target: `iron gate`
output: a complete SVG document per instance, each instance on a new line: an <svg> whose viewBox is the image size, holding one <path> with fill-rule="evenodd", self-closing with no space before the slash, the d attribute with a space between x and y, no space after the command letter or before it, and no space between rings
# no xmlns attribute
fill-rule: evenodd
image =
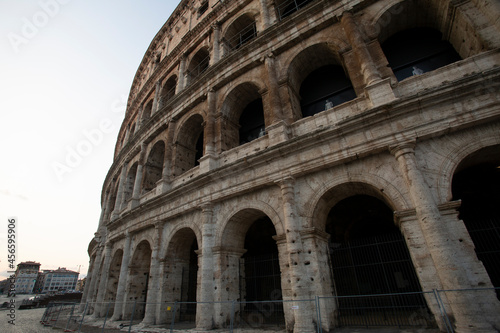
<svg viewBox="0 0 500 333"><path fill-rule="evenodd" d="M478 219L471 218L473 219L464 218L464 222L471 238L474 244L476 253L479 260L482 261L494 287L500 287L500 220L499 218L491 217L492 218ZM500 301L500 289L496 289L497 297Z"/></svg>
<svg viewBox="0 0 500 333"><path fill-rule="evenodd" d="M427 307L425 299L421 293L421 288L403 237L398 232L371 237L352 240L344 243L334 243L329 245L332 274L337 297L337 322L342 326L415 326L409 319L413 315L429 319L429 325L434 326L433 320ZM385 294L387 295L383 297L375 296ZM418 326L422 326L419 321ZM367 297L358 297L363 295Z"/></svg>
<svg viewBox="0 0 500 333"><path fill-rule="evenodd" d="M283 308L282 298L281 287L281 278L278 253L272 253L258 256L248 256L240 259L240 298L242 301L240 304L240 320L241 326L249 326L253 327L260 326L276 326L285 327L285 322Z"/></svg>

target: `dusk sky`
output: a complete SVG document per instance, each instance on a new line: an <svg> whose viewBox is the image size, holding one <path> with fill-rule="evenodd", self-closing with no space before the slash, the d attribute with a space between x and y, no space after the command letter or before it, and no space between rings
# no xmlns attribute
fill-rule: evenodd
<svg viewBox="0 0 500 333"><path fill-rule="evenodd" d="M0 0L0 143L1 155L0 174L0 281L8 276L7 247L8 217L16 217L16 262L33 261L41 263L41 269L55 269L62 267L81 272L83 277L88 271L88 245L97 229L101 209L100 204L102 184L112 161L115 142L123 117L130 87L141 60L153 38L178 4L178 0L108 0L104 1L66 0Z"/></svg>

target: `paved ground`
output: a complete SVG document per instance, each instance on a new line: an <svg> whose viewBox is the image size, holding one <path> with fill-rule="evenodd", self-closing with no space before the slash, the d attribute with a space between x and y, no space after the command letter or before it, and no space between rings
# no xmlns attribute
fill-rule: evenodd
<svg viewBox="0 0 500 333"><path fill-rule="evenodd" d="M63 331L43 326L40 322L45 311L45 308L22 310L17 308L21 303L23 299L30 297L30 295L16 296L15 325L8 324L10 310L0 310L0 333L39 333ZM382 329L368 329L344 328L342 329L336 329L334 333L439 333L439 330L414 329L416 330ZM84 321L87 323L81 329L81 333L95 333L102 332L102 328L103 320L97 320L93 322ZM145 328L138 325L132 327L131 332L138 333L166 333L171 331L167 328L159 327ZM244 329L234 328L233 333L285 333L285 330L262 330ZM116 323L112 322L108 322L104 331L106 333L113 333L128 332L128 326L119 331ZM177 330L176 328L175 333L204 333L196 329ZM57 323L60 328L65 328L67 324L66 320L62 321L60 319ZM9 300L5 295L0 295L0 305ZM79 322L75 320L72 324L70 322L71 329L77 329ZM224 330L214 330L208 332L215 333L229 332L229 328Z"/></svg>
<svg viewBox="0 0 500 333"><path fill-rule="evenodd" d="M4 333L32 333L53 332L52 328L47 328L40 324L40 320L45 310L46 309L19 310L17 307L21 304L22 300L29 297L31 295L22 295L14 298L16 306L15 312L7 310L0 310L0 332ZM11 313L15 316L15 325L9 324L8 320L12 320L7 316ZM11 300L4 295L0 295L0 305L9 300Z"/></svg>

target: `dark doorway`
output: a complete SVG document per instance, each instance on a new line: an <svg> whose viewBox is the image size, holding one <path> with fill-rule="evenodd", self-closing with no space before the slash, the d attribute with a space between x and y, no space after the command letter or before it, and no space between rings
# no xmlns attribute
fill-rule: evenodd
<svg viewBox="0 0 500 333"><path fill-rule="evenodd" d="M189 254L189 264L182 267L181 301L181 305L180 310L180 321L185 321L194 322L196 318L196 300L198 265L198 256L195 251L198 249L198 245L196 239L194 239L190 247Z"/></svg>
<svg viewBox="0 0 500 333"><path fill-rule="evenodd" d="M338 65L326 65L315 70L308 75L301 85L300 92L302 116L305 117L310 116L356 98L356 94L349 79L346 76L342 67Z"/></svg>
<svg viewBox="0 0 500 333"><path fill-rule="evenodd" d="M240 144L246 143L256 139L259 137L264 135L265 131L264 111L263 106L262 99L258 98L248 104L243 111L240 117L239 121L240 127L239 132Z"/></svg>
<svg viewBox="0 0 500 333"><path fill-rule="evenodd" d="M204 135L203 131L202 131L199 136L196 143L195 150L196 150L195 155L195 166L199 165L200 164L199 159L203 157L204 151Z"/></svg>
<svg viewBox="0 0 500 333"><path fill-rule="evenodd" d="M412 321L408 319L412 313L417 313L433 324L419 283L404 239L393 221L393 212L381 201L369 195L356 195L341 201L330 210L326 230L331 236L330 243L330 253L332 272L338 303L338 323L342 326L413 326ZM392 294L389 296L369 296L369 295Z"/></svg>
<svg viewBox="0 0 500 333"><path fill-rule="evenodd" d="M460 60L460 57L449 42L442 39L442 35L439 31L429 28L416 28L399 32L387 39L382 45L383 50L396 78L400 81L408 77L428 72Z"/></svg>
<svg viewBox="0 0 500 333"><path fill-rule="evenodd" d="M274 325L281 326L285 324L283 310L281 287L281 278L277 245L273 237L276 233L274 226L268 217L264 217L259 219L252 224L247 232L244 245L247 252L243 255L242 260L241 268L244 272L241 280L240 293L243 301L241 311L243 316L242 320L251 326L257 325Z"/></svg>
<svg viewBox="0 0 500 333"><path fill-rule="evenodd" d="M463 220L473 242L478 259L482 262L487 272L494 287L500 288L500 210L499 206L500 200L500 160L498 157L500 147L497 147L495 153L495 149L487 149L483 151L478 155L471 156L464 164L469 164L468 161L476 161L477 165L468 165L454 175L452 185L453 200L461 200L462 202L459 211L459 218ZM490 161L483 162L481 156L494 156L498 156ZM500 290L496 289L497 297L500 301Z"/></svg>

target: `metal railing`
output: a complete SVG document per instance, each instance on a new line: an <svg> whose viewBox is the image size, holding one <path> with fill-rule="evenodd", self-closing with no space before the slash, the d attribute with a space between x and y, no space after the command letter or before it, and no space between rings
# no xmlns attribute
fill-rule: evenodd
<svg viewBox="0 0 500 333"><path fill-rule="evenodd" d="M313 0L287 0L289 1L285 1L279 5L277 7L278 16L280 21L295 12L307 5L309 3L315 1Z"/></svg>
<svg viewBox="0 0 500 333"><path fill-rule="evenodd" d="M233 36L227 39L226 42L227 47L232 51L237 49L241 47L241 46L257 36L257 31L256 24L257 23L253 22L252 23L242 29L237 33Z"/></svg>
<svg viewBox="0 0 500 333"><path fill-rule="evenodd" d="M152 308L157 320L154 327L164 332L175 332L195 329L197 323L196 312L204 313L211 326L214 319L214 332L244 332L249 330L286 331L286 316L294 317L299 312L314 324L315 331L319 333L326 332L338 327L363 328L369 329L387 327L394 329L422 329L439 330L454 333L453 321L448 316L450 303L481 299L482 306L486 307L498 301L494 288L477 289L437 290L422 292L344 296L316 296L315 298L299 300L283 300L242 302L238 301L206 302L123 303L118 306L113 302L76 304L72 303L52 303L48 305L41 321L42 325L62 329L66 332L132 332L133 328L148 327L143 322L146 305ZM480 305L477 310L470 310L474 316L483 314ZM112 316L115 308L120 309L124 316ZM426 305L432 303L435 310L434 315ZM218 313L213 319L211 313ZM500 312L495 316L500 317Z"/></svg>

